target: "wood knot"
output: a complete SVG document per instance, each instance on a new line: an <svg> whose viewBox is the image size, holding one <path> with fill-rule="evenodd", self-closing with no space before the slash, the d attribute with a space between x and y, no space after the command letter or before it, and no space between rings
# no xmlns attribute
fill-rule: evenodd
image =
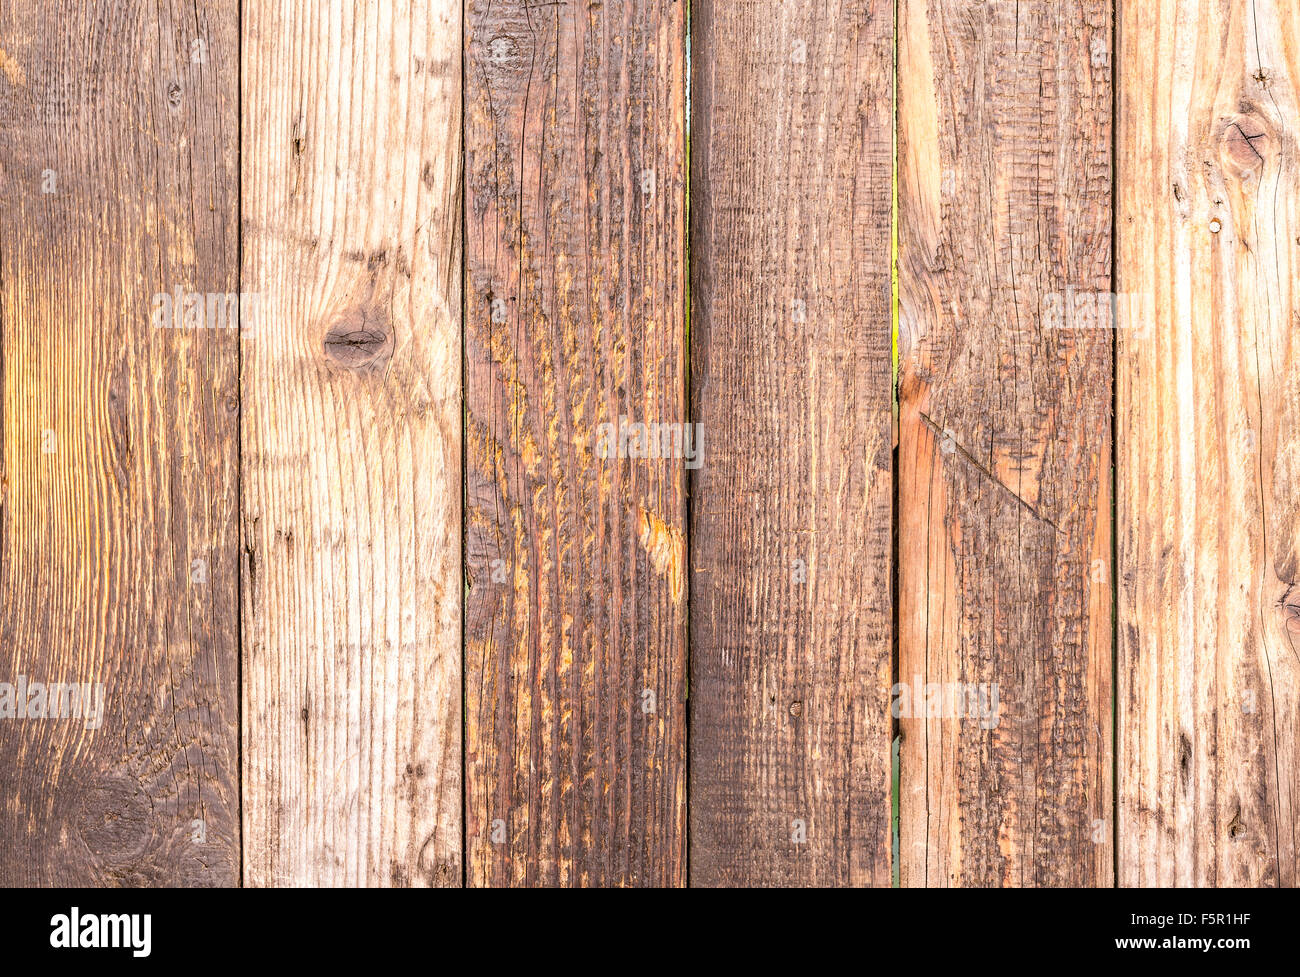
<svg viewBox="0 0 1300 977"><path fill-rule="evenodd" d="M362 307L346 314L331 326L325 336L323 346L325 356L338 366L355 371L366 371L383 368L392 356L392 329L384 314L374 307Z"/></svg>
<svg viewBox="0 0 1300 977"><path fill-rule="evenodd" d="M1240 807L1238 809L1228 826L1228 831L1229 837L1235 840L1245 832L1245 827L1242 823L1240 817Z"/></svg>
<svg viewBox="0 0 1300 977"><path fill-rule="evenodd" d="M1275 156L1278 149L1277 140L1271 126L1260 112L1250 111L1244 114L1228 117L1221 122L1219 145L1220 162L1226 174L1239 180L1245 180L1259 177L1269 159Z"/></svg>
<svg viewBox="0 0 1300 977"><path fill-rule="evenodd" d="M1292 634L1300 634L1300 590L1293 585L1288 587L1286 591L1278 602L1278 604L1282 611L1286 630Z"/></svg>
<svg viewBox="0 0 1300 977"><path fill-rule="evenodd" d="M109 776L102 779L85 791L77 821L77 832L88 848L98 859L109 864L120 864L135 861L148 849L152 839L150 820L150 802L139 784L124 777Z"/></svg>
<svg viewBox="0 0 1300 977"><path fill-rule="evenodd" d="M487 60L490 65L503 69L516 69L523 66L523 58L518 45L514 39L507 35L498 35L489 40L486 45Z"/></svg>

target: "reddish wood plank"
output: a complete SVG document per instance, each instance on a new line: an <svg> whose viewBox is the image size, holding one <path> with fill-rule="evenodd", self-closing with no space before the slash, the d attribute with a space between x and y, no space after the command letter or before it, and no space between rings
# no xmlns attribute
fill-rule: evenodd
<svg viewBox="0 0 1300 977"><path fill-rule="evenodd" d="M1108 0L990 3L967 0L901 0L899 25L900 431L899 460L899 678L911 701L901 700L900 871L903 886L1089 886L1112 884L1112 612L1110 499L1112 351L1110 324L1112 5ZM1064 314L1076 301L1106 314L1093 324Z"/></svg>

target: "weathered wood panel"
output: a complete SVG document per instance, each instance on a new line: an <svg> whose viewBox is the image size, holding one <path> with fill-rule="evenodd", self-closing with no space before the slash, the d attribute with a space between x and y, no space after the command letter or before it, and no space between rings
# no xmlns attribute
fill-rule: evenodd
<svg viewBox="0 0 1300 977"><path fill-rule="evenodd" d="M685 422L685 4L674 0L626 0L596 4L541 4L514 0L470 0L466 28L467 413L466 850L469 884L636 885L682 883L685 871L685 459L649 456L619 432L620 426Z"/></svg>
<svg viewBox="0 0 1300 977"><path fill-rule="evenodd" d="M1112 337L1110 322L1111 220L1112 9L1108 0L976 2L972 0L901 0L899 25L900 429L899 458L899 678L911 701L900 700L901 754L900 870L903 886L985 886L1110 885L1112 869L1111 439ZM959 689L975 700L939 702L931 685ZM1101 307L1101 321L1086 321L1083 313Z"/></svg>
<svg viewBox="0 0 1300 977"><path fill-rule="evenodd" d="M244 809L246 881L252 885L459 885L461 881L461 499L460 0L416 0L360 5L340 0L246 0L243 12L243 286L260 297L256 326L243 340L243 499Z"/></svg>
<svg viewBox="0 0 1300 977"><path fill-rule="evenodd" d="M238 14L234 1L124 3L0 3L0 351L3 379L0 497L0 684L0 809L0 885L207 886L237 884L239 875L237 735L237 328L154 328L154 296L162 292L231 293L237 282ZM88 717L33 718L74 704L43 685L83 682L90 690Z"/></svg>
<svg viewBox="0 0 1300 977"><path fill-rule="evenodd" d="M1118 363L1119 689L1120 883L1141 886L1296 886L1300 716L1300 492L1296 431L1300 418L1300 158L1300 9L1290 0L1121 3L1118 132L1118 289L1143 299L1153 312L1145 330L1120 330Z"/></svg>
<svg viewBox="0 0 1300 977"><path fill-rule="evenodd" d="M889 885L890 881L891 456L890 261L893 3L888 0L846 0L828 4L704 0L695 5L692 157L692 397L708 451L692 482L691 535L691 881L698 885Z"/></svg>

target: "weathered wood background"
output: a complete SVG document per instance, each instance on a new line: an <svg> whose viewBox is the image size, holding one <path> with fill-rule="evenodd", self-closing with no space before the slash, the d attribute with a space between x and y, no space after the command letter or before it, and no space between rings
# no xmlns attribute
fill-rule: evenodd
<svg viewBox="0 0 1300 977"><path fill-rule="evenodd" d="M199 0L0 0L0 884L232 886L1297 885L1300 808L1300 315L1300 11L1291 0L568 0Z"/></svg>

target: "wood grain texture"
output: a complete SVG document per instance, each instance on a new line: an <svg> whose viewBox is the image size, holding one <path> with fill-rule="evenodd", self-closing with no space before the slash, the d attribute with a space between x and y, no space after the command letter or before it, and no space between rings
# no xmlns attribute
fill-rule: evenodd
<svg viewBox="0 0 1300 977"><path fill-rule="evenodd" d="M466 27L467 415L466 664L466 855L470 885L679 885L685 878L685 472L681 458L627 457L601 450L601 425L685 422L685 3L674 0L544 4L515 0L469 0Z"/></svg>
<svg viewBox="0 0 1300 977"><path fill-rule="evenodd" d="M1152 296L1153 329L1119 332L1118 404L1120 884L1143 886L1296 886L1298 807L1300 787L1300 466L1295 433L1300 413L1300 10L1290 0L1161 0L1121 4L1118 132L1118 281L1121 292Z"/></svg>
<svg viewBox="0 0 1300 977"><path fill-rule="evenodd" d="M0 717L0 885L215 886L239 882L236 605L237 332L153 328L153 295L174 289L231 292L237 280L238 12L232 1L126 3L79 1L41 4L0 2L0 351L3 379L0 491L0 682L103 684L102 718L73 719ZM204 44L204 60L192 60L193 41Z"/></svg>
<svg viewBox="0 0 1300 977"><path fill-rule="evenodd" d="M793 4L770 0L702 0L693 10L692 262L692 398L710 450L693 480L691 511L692 668L691 880L694 885L890 885L891 452L890 253L893 3L881 0Z"/></svg>
<svg viewBox="0 0 1300 977"><path fill-rule="evenodd" d="M460 507L461 503L460 0L399 0L389 3L246 0L243 12L243 272L245 289L261 295L256 329L243 340L243 497L244 809L246 880L249 885L460 885L461 877Z"/></svg>
<svg viewBox="0 0 1300 977"><path fill-rule="evenodd" d="M899 678L913 694L913 716L901 715L900 872L903 886L1089 886L1112 884L1111 424L1112 336L1108 321L1061 330L1066 295L1103 296L1111 291L1111 3L1101 0L996 2L901 0L899 17L900 434L899 457ZM927 684L998 691L997 719L931 715L915 707Z"/></svg>

